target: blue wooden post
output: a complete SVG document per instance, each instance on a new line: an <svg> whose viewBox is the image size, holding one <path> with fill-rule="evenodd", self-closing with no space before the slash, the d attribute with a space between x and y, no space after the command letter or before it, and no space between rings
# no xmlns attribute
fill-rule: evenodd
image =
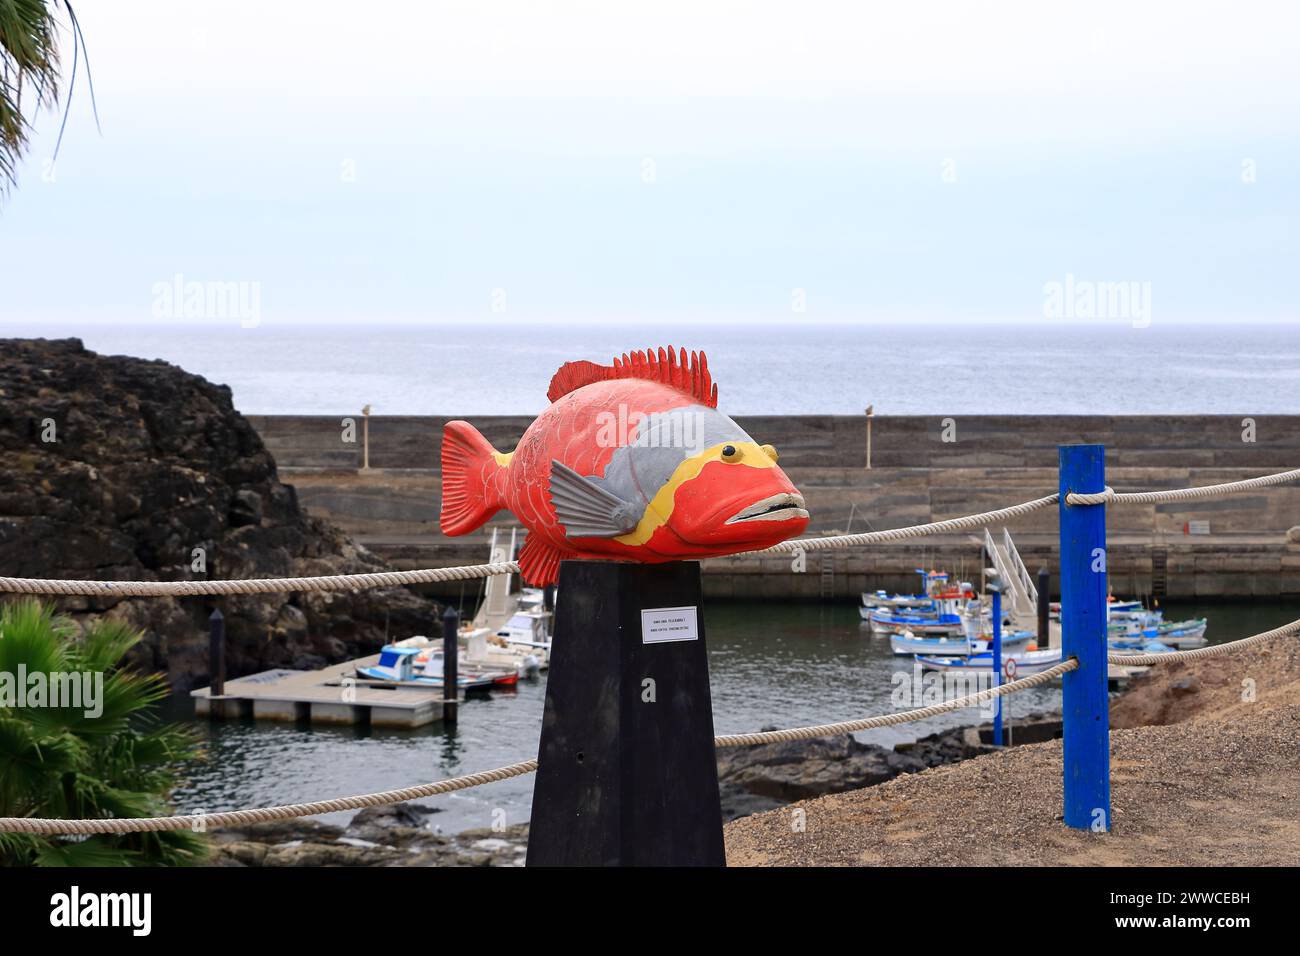
<svg viewBox="0 0 1300 956"><path fill-rule="evenodd" d="M992 620L993 636L992 659L994 678L994 686L1000 686L1002 682L1002 627L1001 582L992 590ZM999 747L1003 745L1003 698L998 696L995 700L995 708L993 735L993 744Z"/></svg>
<svg viewBox="0 0 1300 956"><path fill-rule="evenodd" d="M1105 505L1067 505L1068 492L1091 493L1104 491L1104 445L1072 445L1059 447L1059 510L1061 569L1061 610L1063 659L1078 658L1079 668L1063 675L1064 822L1070 827L1100 831L1110 829L1109 724L1107 684L1107 609Z"/></svg>

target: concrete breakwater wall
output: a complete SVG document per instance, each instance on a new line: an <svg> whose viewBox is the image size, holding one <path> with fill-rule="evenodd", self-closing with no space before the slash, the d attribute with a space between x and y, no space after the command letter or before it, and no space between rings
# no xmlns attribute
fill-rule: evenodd
<svg viewBox="0 0 1300 956"><path fill-rule="evenodd" d="M877 416L873 419L871 461L873 468L1055 468L1058 444L1101 443L1108 447L1107 467L1293 469L1300 458L1300 416L1250 416L1243 414L1180 416ZM866 464L867 425L865 416L736 416L736 420L759 442L774 444L782 454L782 465L798 468L827 467L862 469ZM282 466L297 468L358 468L361 464L361 414L355 414L356 442L343 442L343 416L247 416ZM382 469L439 469L441 428L455 416L371 416L370 421L370 465ZM526 416L465 416L500 450L512 449L534 417Z"/></svg>
<svg viewBox="0 0 1300 956"><path fill-rule="evenodd" d="M741 416L737 421L758 441L776 445L784 467L808 500L813 534L897 528L1001 507L1056 491L1056 446L1063 443L1098 442L1107 445L1108 483L1118 490L1154 490L1213 483L1300 467L1300 416L1047 416L875 417L872 426L871 469L866 469L866 418L843 416ZM336 522L399 567L477 563L487 556L483 535L448 539L435 528L440 501L440 439L445 417L372 416L369 422L369 471L362 471L363 419L356 414L350 435L342 416L249 416L306 507ZM1213 501L1112 507L1108 513L1109 567L1115 592L1207 597L1300 595L1300 546L1286 544L1286 529L1300 523L1300 487L1292 484ZM849 597L868 587L911 588L916 567L938 565L978 578L981 551L973 536L958 535L842 552L810 553L803 573L792 570L788 559L720 559L706 563L706 589L716 596ZM1056 514L1046 509L1010 526L1030 570L1056 567ZM470 416L474 424L501 450L513 448L532 417ZM496 522L506 528L511 520L504 512Z"/></svg>

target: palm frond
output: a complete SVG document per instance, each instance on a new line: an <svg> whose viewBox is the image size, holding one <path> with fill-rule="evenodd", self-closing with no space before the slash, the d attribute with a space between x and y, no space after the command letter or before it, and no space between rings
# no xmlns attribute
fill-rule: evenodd
<svg viewBox="0 0 1300 956"><path fill-rule="evenodd" d="M28 147L33 117L43 107L54 107L59 101L60 62L60 24L56 14L61 10L66 13L73 44L73 59L61 123L53 155L57 159L71 107L71 100L80 61L86 59L87 84L96 125L99 129L99 118L84 35L78 18L70 0L0 0L0 190L16 181L18 161Z"/></svg>
<svg viewBox="0 0 1300 956"><path fill-rule="evenodd" d="M178 785L182 763L201 756L199 733L190 728L158 721L152 707L168 692L161 675L144 675L121 666L124 656L140 636L117 622L104 622L91 627L85 635L77 635L75 625L32 600L0 605L0 672L25 668L28 674L40 672L50 687L70 688L87 675L97 681L98 692L94 716L86 716L90 703L83 692L80 709L73 700L46 701L44 706L22 705L0 696L0 816L105 819L165 815L171 812L167 797ZM182 865L202 860L207 843L200 834L182 832L162 834L121 834L81 841L39 836L31 840L0 840L0 865L105 865L110 862L131 865Z"/></svg>

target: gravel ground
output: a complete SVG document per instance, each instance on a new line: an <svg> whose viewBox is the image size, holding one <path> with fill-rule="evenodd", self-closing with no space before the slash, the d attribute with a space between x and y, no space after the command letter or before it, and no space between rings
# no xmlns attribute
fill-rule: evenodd
<svg viewBox="0 0 1300 956"><path fill-rule="evenodd" d="M1268 645L1198 662L1163 666L1112 708L1132 721L1143 715L1178 722L1111 731L1113 829L1104 835L1071 830L1061 824L1061 741L1029 745L900 778L877 786L803 802L733 821L725 829L729 865L1086 865L1300 865L1300 640L1281 639ZM1255 680L1256 701L1242 701L1242 680ZM803 832L795 832L798 810L804 811Z"/></svg>

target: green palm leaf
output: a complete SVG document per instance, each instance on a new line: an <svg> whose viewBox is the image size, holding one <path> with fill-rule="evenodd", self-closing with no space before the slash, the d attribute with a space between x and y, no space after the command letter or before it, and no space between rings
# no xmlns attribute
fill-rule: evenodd
<svg viewBox="0 0 1300 956"><path fill-rule="evenodd" d="M61 10L66 13L73 44L72 74L69 89L75 85L78 63L85 58L91 103L94 109L93 83L89 79L89 63L84 48L85 42L76 14L69 0L0 0L0 186L15 182L19 158L28 146L32 115L42 107L55 105L58 101L59 73L59 24L55 14ZM66 124L68 100L62 120ZM59 137L61 143L63 129L61 125Z"/></svg>
<svg viewBox="0 0 1300 956"><path fill-rule="evenodd" d="M105 819L165 815L171 812L167 799L178 783L181 764L202 757L197 734L186 727L158 722L152 708L167 692L160 675L143 675L121 667L122 658L140 637L119 622L101 621L79 635L75 625L34 601L24 600L0 606L0 673L44 673L50 685L67 689L88 676L99 692L91 715L86 715L90 702L46 701L46 706L19 706L0 697L0 816ZM0 833L0 865L182 865L202 861L207 843L201 835L183 831L174 833L105 835L89 839ZM55 679L66 674L68 682Z"/></svg>

